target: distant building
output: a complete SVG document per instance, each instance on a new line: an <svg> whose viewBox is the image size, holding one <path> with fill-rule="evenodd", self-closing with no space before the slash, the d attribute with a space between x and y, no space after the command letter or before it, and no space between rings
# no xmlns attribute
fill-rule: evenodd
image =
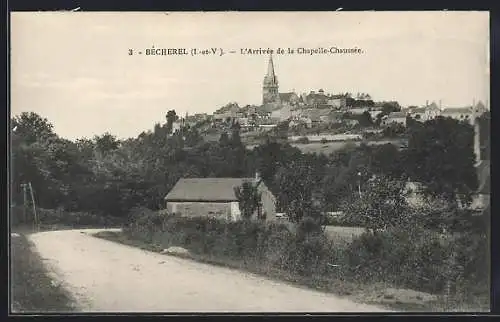
<svg viewBox="0 0 500 322"><path fill-rule="evenodd" d="M342 109L346 107L347 101L347 97L344 95L333 95L329 97L328 96L327 103L328 105L335 109Z"/></svg>
<svg viewBox="0 0 500 322"><path fill-rule="evenodd" d="M323 89L319 89L318 93L311 91L307 96L306 94L305 101L306 105L317 108L321 105L328 105L328 96L326 95L325 94Z"/></svg>
<svg viewBox="0 0 500 322"><path fill-rule="evenodd" d="M264 78L263 85L263 105L277 105L281 104L279 92L279 85L277 77L275 74L273 60L270 54L268 65L267 73Z"/></svg>
<svg viewBox="0 0 500 322"><path fill-rule="evenodd" d="M382 118L382 120L381 124L384 126L388 126L392 124L400 124L404 126L406 126L407 113L403 112L393 112L388 115Z"/></svg>
<svg viewBox="0 0 500 322"><path fill-rule="evenodd" d="M294 109L292 106L288 105L284 105L281 109L275 110L271 112L271 118L279 119L281 121L287 120L291 119L299 114L301 112L297 109Z"/></svg>
<svg viewBox="0 0 500 322"><path fill-rule="evenodd" d="M467 107L456 107L446 108L442 111L441 112L441 116L445 117L446 118L451 118L459 121L463 121L472 122L472 112L473 110L471 106Z"/></svg>
<svg viewBox="0 0 500 322"><path fill-rule="evenodd" d="M271 220L275 219L276 209L276 198L260 178L256 174L256 178L181 178L175 185L165 198L167 211L171 214L178 214L182 216L193 217L205 216L236 221L241 219L241 212L239 208L239 203L235 193L235 188L242 186L244 182L249 182L256 186L261 195L262 208L253 215L257 217L259 211L266 216L266 220Z"/></svg>
<svg viewBox="0 0 500 322"><path fill-rule="evenodd" d="M342 123L343 119L343 112L335 111L330 111L330 112L328 115L328 122L330 123L337 124Z"/></svg>
<svg viewBox="0 0 500 322"><path fill-rule="evenodd" d="M183 123L181 120L177 120L179 121L176 121L172 123L172 127L171 134L180 131L181 127L182 127Z"/></svg>
<svg viewBox="0 0 500 322"><path fill-rule="evenodd" d="M408 116L418 121L423 122L433 119L437 117L441 114L441 110L435 102L430 103L432 104L426 104L425 106L421 107L416 107L405 109L405 112L407 112Z"/></svg>
<svg viewBox="0 0 500 322"><path fill-rule="evenodd" d="M370 108L368 107L361 107L359 108L355 108L349 109L349 112L352 114L356 115L360 115L366 112L369 112Z"/></svg>
<svg viewBox="0 0 500 322"><path fill-rule="evenodd" d="M370 117L371 115L372 120L375 120L380 113L381 115L382 111L380 110L371 110L373 111L369 111Z"/></svg>
<svg viewBox="0 0 500 322"><path fill-rule="evenodd" d="M355 119L344 119L343 122L345 124L348 126L352 126L351 127L359 125L359 121Z"/></svg>
<svg viewBox="0 0 500 322"><path fill-rule="evenodd" d="M315 124L324 123L328 123L329 121L329 115L331 111L327 109L323 109L311 108L312 109L307 109L302 111L300 115L300 118L306 121L306 123Z"/></svg>
<svg viewBox="0 0 500 322"><path fill-rule="evenodd" d="M300 101L300 97L294 92L290 92L288 93L279 93L280 102L284 105L295 106L299 105Z"/></svg>

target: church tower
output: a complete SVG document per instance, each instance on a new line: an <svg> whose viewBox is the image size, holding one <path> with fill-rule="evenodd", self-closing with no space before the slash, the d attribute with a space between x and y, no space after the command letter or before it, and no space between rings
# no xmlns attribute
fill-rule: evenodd
<svg viewBox="0 0 500 322"><path fill-rule="evenodd" d="M263 86L263 105L270 104L279 104L280 98L279 100L278 83L277 76L275 75L273 62L272 55L270 55L268 64L268 68L266 76L264 77Z"/></svg>

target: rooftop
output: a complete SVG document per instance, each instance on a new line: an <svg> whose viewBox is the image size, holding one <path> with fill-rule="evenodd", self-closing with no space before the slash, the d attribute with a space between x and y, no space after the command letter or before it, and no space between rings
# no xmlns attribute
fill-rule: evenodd
<svg viewBox="0 0 500 322"><path fill-rule="evenodd" d="M388 118L402 118L406 117L406 113L404 112L393 112L388 115Z"/></svg>
<svg viewBox="0 0 500 322"><path fill-rule="evenodd" d="M175 185L170 192L166 195L165 200L170 201L186 201L209 202L224 202L237 201L234 189L240 186L245 182L254 182L255 178L181 178Z"/></svg>

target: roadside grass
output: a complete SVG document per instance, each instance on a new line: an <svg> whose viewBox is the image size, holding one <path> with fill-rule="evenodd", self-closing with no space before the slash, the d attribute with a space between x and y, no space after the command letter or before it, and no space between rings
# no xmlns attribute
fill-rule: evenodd
<svg viewBox="0 0 500 322"><path fill-rule="evenodd" d="M463 303L456 299L446 299L441 296L437 296L405 289L395 289L384 283L361 284L360 282L344 279L333 267L331 277L317 276L301 277L273 267L266 267L247 261L190 253L189 255L172 253L167 255L190 259L197 262L241 270L257 274L273 279L289 283L295 286L304 287L349 298L357 302L381 306L391 310L410 312L433 312L454 311L483 312L489 310L489 299L478 299L476 303ZM158 253L164 249L158 245L130 238L122 232L103 231L92 235L95 237ZM342 236L342 241L347 237ZM387 290L391 290L390 295Z"/></svg>
<svg viewBox="0 0 500 322"><path fill-rule="evenodd" d="M56 312L70 312L75 311L74 302L70 294L51 278L48 271L44 265L43 260L34 249L32 244L25 235L31 232L31 228L19 228L11 232L18 234L10 237L11 257L10 265L11 303L11 311L14 313L33 313Z"/></svg>

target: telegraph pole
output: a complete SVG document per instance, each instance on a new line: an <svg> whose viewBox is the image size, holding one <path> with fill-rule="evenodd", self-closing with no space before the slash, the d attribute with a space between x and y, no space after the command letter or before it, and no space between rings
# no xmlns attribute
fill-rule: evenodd
<svg viewBox="0 0 500 322"><path fill-rule="evenodd" d="M37 215L35 202L34 197L33 190L31 182L29 182L30 193L31 197L32 204L34 216L34 227L36 231L38 227L38 217Z"/></svg>
<svg viewBox="0 0 500 322"><path fill-rule="evenodd" d="M27 216L26 210L27 208L27 193L26 184L21 184L21 185L23 189L23 222L26 222Z"/></svg>

